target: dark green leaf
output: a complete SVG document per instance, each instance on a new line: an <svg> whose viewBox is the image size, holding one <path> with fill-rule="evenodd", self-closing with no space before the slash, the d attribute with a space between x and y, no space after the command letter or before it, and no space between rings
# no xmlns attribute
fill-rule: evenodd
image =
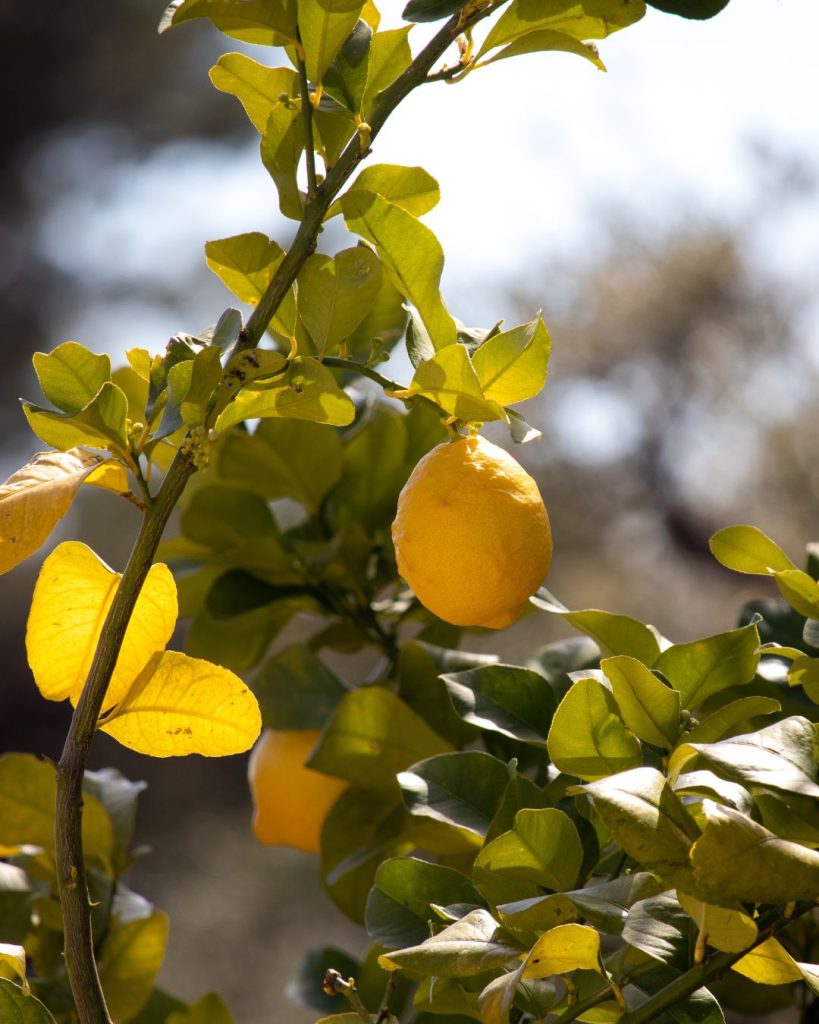
<svg viewBox="0 0 819 1024"><path fill-rule="evenodd" d="M713 17L725 8L730 0L647 0L649 5L661 11L689 19L705 20Z"/></svg>
<svg viewBox="0 0 819 1024"><path fill-rule="evenodd" d="M465 751L435 756L415 764L408 770L401 773L399 781L405 802L411 814L434 819L484 838L509 782L509 770L500 760L480 751Z"/></svg>
<svg viewBox="0 0 819 1024"><path fill-rule="evenodd" d="M455 709L464 720L484 730L494 731L523 742L544 745L556 706L554 692L542 676L528 669L513 666L491 665L441 677L446 686Z"/></svg>
<svg viewBox="0 0 819 1024"><path fill-rule="evenodd" d="M133 835L139 794L147 788L147 783L143 781L131 782L115 768L108 767L95 771L86 770L84 774L83 790L97 799L104 806L113 827L114 845L114 864L121 872L128 864L128 852Z"/></svg>
<svg viewBox="0 0 819 1024"><path fill-rule="evenodd" d="M431 22L441 20L459 11L467 5L468 0L410 0L401 14L404 20L415 22Z"/></svg>
<svg viewBox="0 0 819 1024"><path fill-rule="evenodd" d="M276 729L323 729L339 703L348 692L344 685L310 649L301 644L293 644L270 658L252 679L251 686L259 702L264 725Z"/></svg>
<svg viewBox="0 0 819 1024"><path fill-rule="evenodd" d="M667 965L683 970L688 966L691 941L691 919L671 893L663 893L637 902L630 908L622 933L625 942Z"/></svg>
<svg viewBox="0 0 819 1024"><path fill-rule="evenodd" d="M430 936L433 924L441 920L431 907L432 902L439 905L464 904L478 905L481 901L471 881L464 875L454 869L413 858L393 858L382 863L376 874L374 885L368 897L366 911L366 926L371 939L390 949L419 944Z"/></svg>
<svg viewBox="0 0 819 1024"><path fill-rule="evenodd" d="M8 980L0 978L0 1019L5 1024L55 1024L54 1018L45 1006L34 995L25 995L19 986Z"/></svg>

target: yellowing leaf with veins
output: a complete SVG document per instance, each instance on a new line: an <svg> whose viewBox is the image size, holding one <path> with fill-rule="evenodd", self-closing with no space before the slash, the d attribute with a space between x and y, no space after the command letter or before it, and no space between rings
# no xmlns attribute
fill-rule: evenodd
<svg viewBox="0 0 819 1024"><path fill-rule="evenodd" d="M558 926L544 933L538 940L528 955L523 973L523 979L545 978L578 969L601 971L599 962L600 934L590 926L571 923Z"/></svg>
<svg viewBox="0 0 819 1024"><path fill-rule="evenodd" d="M89 476L102 469L99 458L81 449L73 449L65 452L47 452L35 454L27 464L13 474L0 488L0 573L7 572L39 548L71 505L80 486ZM125 482L124 491L129 490L124 469L116 463L122 474L117 483Z"/></svg>
<svg viewBox="0 0 819 1024"><path fill-rule="evenodd" d="M125 698L99 727L128 748L156 757L178 756L196 753L206 756L221 756L240 753L250 748L261 732L261 716L255 696L235 674L220 666L173 651L156 654Z"/></svg>
<svg viewBox="0 0 819 1024"><path fill-rule="evenodd" d="M98 642L102 626L122 576L110 569L87 545L73 541L60 544L44 562L36 584L27 626L26 641L29 664L41 694L49 700L70 699L76 703L86 679ZM166 564L158 563L151 567L135 606L103 706L103 712L120 701L154 654L164 649L174 629L177 617L176 585Z"/></svg>
<svg viewBox="0 0 819 1024"><path fill-rule="evenodd" d="M96 466L83 482L87 485L93 485L117 494L126 494L131 490L127 472L122 464L114 460L108 460Z"/></svg>
<svg viewBox="0 0 819 1024"><path fill-rule="evenodd" d="M724 952L739 952L750 947L757 940L758 928L754 921L739 909L732 909L706 904L687 894L678 891L677 897L680 904L695 923L699 931L704 934L704 943Z"/></svg>
<svg viewBox="0 0 819 1024"><path fill-rule="evenodd" d="M753 981L762 984L777 985L803 980L803 975L798 964L775 938L770 938L734 964L732 969Z"/></svg>

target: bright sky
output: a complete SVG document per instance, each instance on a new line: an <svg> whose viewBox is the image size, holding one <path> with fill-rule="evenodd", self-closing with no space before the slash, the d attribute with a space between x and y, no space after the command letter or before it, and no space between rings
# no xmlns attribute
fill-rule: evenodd
<svg viewBox="0 0 819 1024"><path fill-rule="evenodd" d="M819 66L810 45L819 35L818 0L735 0L712 22L690 22L651 10L644 21L600 43L607 75L574 55L542 54L513 59L476 72L460 84L423 87L408 100L377 140L374 161L422 164L441 181L442 202L426 220L441 239L447 258L443 290L453 312L472 322L504 317L503 290L507 282L528 273L537 254L568 253L595 240L595 209L612 199L625 203L642 218L663 222L691 204L717 213L742 207L749 195L748 142L760 138L777 148L805 155L819 167ZM149 290L180 274L208 276L202 256L203 240L261 228L284 242L290 230L275 218L272 185L259 161L255 134L248 124L247 147L237 152L210 146L170 146L143 163L107 165L102 180L93 174L94 152L69 162L62 194L44 225L41 244L51 261L99 287L99 301L57 325L55 343L71 336L98 350L144 343L158 349L175 330L200 328L217 317L220 308L197 309L191 322L179 322L179 311L107 295L137 283ZM764 248L782 272L802 277L819 267L819 209L819 205L783 222ZM399 12L398 0L385 0L382 6Z"/></svg>

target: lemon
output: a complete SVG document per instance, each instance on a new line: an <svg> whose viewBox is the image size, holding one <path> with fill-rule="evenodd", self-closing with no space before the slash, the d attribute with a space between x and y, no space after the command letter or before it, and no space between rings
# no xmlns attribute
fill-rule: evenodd
<svg viewBox="0 0 819 1024"><path fill-rule="evenodd" d="M502 629L513 622L531 594L541 585L551 563L552 543L548 514L535 481L508 453L478 435L438 445L419 461L401 492L392 532L399 572L424 606L449 623Z"/></svg>
<svg viewBox="0 0 819 1024"><path fill-rule="evenodd" d="M290 846L312 853L320 853L320 835L324 818L342 791L348 787L346 782L306 767L305 762L321 733L315 730L284 731L265 729L249 757L248 775L254 806L252 829L257 839L264 844Z"/></svg>

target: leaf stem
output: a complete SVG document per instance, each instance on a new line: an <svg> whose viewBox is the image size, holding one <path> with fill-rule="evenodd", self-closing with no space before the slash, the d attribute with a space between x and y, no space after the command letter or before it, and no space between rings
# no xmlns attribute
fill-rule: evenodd
<svg viewBox="0 0 819 1024"><path fill-rule="evenodd" d="M145 511L140 530L101 631L101 637L83 690L74 712L57 769L57 787L55 829L56 868L65 936L65 962L80 1024L111 1024L96 965L91 924L91 906L82 847L82 789L85 766L89 755L101 708L138 595L150 567L166 523L194 468L180 451L176 457L154 501Z"/></svg>

